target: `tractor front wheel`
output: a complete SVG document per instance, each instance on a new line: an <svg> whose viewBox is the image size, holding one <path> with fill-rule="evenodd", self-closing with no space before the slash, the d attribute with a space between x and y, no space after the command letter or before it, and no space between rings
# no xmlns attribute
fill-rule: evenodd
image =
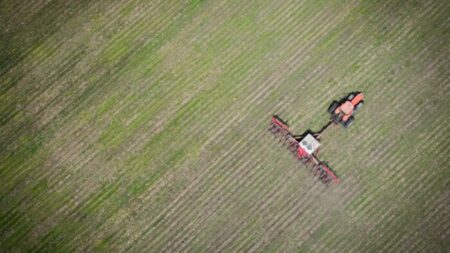
<svg viewBox="0 0 450 253"><path fill-rule="evenodd" d="M354 111L357 112L364 106L364 102L362 101L358 103L355 107Z"/></svg>
<svg viewBox="0 0 450 253"><path fill-rule="evenodd" d="M354 120L354 118L352 115L351 118L350 116L346 122L344 122L343 126L346 128L350 127Z"/></svg>

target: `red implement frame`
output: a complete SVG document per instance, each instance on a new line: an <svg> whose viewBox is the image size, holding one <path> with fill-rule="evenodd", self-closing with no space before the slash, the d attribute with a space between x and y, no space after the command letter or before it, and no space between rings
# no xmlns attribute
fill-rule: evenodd
<svg viewBox="0 0 450 253"><path fill-rule="evenodd" d="M281 120L278 116L272 116L271 122L269 130L275 135L279 136L284 143L288 142L288 147L296 156L300 160L307 165L312 163L313 171L314 175L317 175L322 182L328 185L330 182L337 183L339 182L339 180L335 173L329 168L329 166L322 162L316 157L318 150L314 153L310 155L305 154L305 152L301 152L301 148L299 142L304 136L294 136L290 131L288 125ZM318 136L318 133L314 133L312 134ZM319 133L323 130L322 129Z"/></svg>

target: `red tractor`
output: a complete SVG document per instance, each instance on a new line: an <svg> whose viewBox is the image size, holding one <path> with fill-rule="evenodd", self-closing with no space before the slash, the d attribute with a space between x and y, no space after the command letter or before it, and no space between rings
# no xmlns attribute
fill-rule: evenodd
<svg viewBox="0 0 450 253"><path fill-rule="evenodd" d="M277 116L275 114L272 118L269 130L276 135L285 143L286 143L289 150L294 153L297 158L305 164L311 164L312 168L313 174L318 177L320 181L327 185L331 183L338 183L339 179L330 167L324 162L320 161L317 157L320 145L320 134L333 123L337 124L341 124L346 128L350 126L354 119L354 115L363 105L363 94L360 92L351 93L339 102L335 101L332 103L328 111L331 115L331 119L320 131L314 132L308 129L303 135L295 135L291 133L287 124Z"/></svg>
<svg viewBox="0 0 450 253"><path fill-rule="evenodd" d="M328 113L330 113L332 121L336 124L342 124L346 129L353 123L354 119L354 114L362 108L364 104L364 96L362 92L354 92L340 100L340 102L334 100L328 109Z"/></svg>

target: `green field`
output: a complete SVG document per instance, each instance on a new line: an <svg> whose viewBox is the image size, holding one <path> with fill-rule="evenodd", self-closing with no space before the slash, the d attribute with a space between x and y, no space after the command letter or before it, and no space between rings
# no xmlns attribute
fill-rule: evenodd
<svg viewBox="0 0 450 253"><path fill-rule="evenodd" d="M450 5L448 1L356 1L180 0L80 1L66 0L2 0L0 6L0 252L450 252ZM280 114L296 133L322 127L328 120L327 107L331 101L357 89L364 92L366 102L351 128L332 127L323 134L320 157L329 162L340 178L340 184L327 187L314 178L309 169L295 159L267 130L272 114Z"/></svg>

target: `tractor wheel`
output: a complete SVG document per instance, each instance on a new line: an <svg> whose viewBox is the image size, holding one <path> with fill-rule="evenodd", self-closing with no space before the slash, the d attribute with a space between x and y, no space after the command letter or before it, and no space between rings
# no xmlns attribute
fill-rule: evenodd
<svg viewBox="0 0 450 253"><path fill-rule="evenodd" d="M356 112L360 110L364 105L364 101L362 101L358 103L355 107L354 111Z"/></svg>
<svg viewBox="0 0 450 253"><path fill-rule="evenodd" d="M352 115L351 118L350 116L346 122L344 122L343 126L346 128L350 127L354 120L354 118Z"/></svg>
<svg viewBox="0 0 450 253"><path fill-rule="evenodd" d="M333 101L331 105L330 105L328 109L328 113L333 114L333 113L339 105L340 104L336 101Z"/></svg>
<svg viewBox="0 0 450 253"><path fill-rule="evenodd" d="M348 100L351 101L354 97L355 96L352 92L348 97Z"/></svg>

